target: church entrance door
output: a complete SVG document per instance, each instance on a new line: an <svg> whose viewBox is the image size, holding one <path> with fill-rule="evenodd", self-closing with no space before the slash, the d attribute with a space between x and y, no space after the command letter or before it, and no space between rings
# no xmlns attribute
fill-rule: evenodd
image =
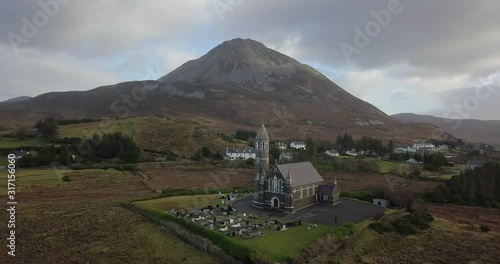
<svg viewBox="0 0 500 264"><path fill-rule="evenodd" d="M277 197L273 197L271 200L271 206L274 208L279 208L279 199Z"/></svg>

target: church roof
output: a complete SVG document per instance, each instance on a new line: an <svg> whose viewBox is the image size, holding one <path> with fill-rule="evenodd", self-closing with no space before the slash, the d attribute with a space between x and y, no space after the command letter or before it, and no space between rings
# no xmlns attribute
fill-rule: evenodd
<svg viewBox="0 0 500 264"><path fill-rule="evenodd" d="M269 136L265 127L264 124L262 124L256 136L256 138L257 140L262 139L269 140Z"/></svg>
<svg viewBox="0 0 500 264"><path fill-rule="evenodd" d="M316 170L310 162L301 162L297 163L280 164L276 165L281 174L286 177L289 171L292 176L292 182L291 186L293 187L305 185L324 181L323 179Z"/></svg>

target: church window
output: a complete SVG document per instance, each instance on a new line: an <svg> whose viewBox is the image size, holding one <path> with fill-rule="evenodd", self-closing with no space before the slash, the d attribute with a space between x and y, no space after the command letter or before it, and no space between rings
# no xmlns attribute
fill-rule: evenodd
<svg viewBox="0 0 500 264"><path fill-rule="evenodd" d="M283 193L283 183L282 179L279 179L278 182L278 191L282 193Z"/></svg>
<svg viewBox="0 0 500 264"><path fill-rule="evenodd" d="M279 188L278 184L278 180L276 176L274 176L273 179L273 186L272 191L276 193L277 191L278 193L278 188Z"/></svg>

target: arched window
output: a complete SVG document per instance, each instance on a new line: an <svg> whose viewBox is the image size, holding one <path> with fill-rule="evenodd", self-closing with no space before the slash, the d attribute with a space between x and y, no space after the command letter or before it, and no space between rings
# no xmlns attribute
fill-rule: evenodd
<svg viewBox="0 0 500 264"><path fill-rule="evenodd" d="M278 182L278 191L282 193L283 193L283 183L282 179L279 179Z"/></svg>

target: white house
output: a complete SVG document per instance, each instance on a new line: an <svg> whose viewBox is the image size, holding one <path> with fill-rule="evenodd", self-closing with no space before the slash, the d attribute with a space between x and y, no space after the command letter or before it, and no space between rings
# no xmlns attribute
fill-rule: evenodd
<svg viewBox="0 0 500 264"><path fill-rule="evenodd" d="M293 154L289 152L282 152L284 153L280 153L279 158L279 163L281 164L285 163L289 163L293 161Z"/></svg>
<svg viewBox="0 0 500 264"><path fill-rule="evenodd" d="M293 142L291 143L290 144L290 148L299 149L304 149L305 151L306 147L306 144L303 142Z"/></svg>
<svg viewBox="0 0 500 264"><path fill-rule="evenodd" d="M225 154L224 159L229 160L247 160L251 158L254 159L256 158L256 153L254 148L227 148Z"/></svg>
<svg viewBox="0 0 500 264"><path fill-rule="evenodd" d="M438 147L438 151L441 152L445 152L449 151L449 147L446 145L441 145Z"/></svg>
<svg viewBox="0 0 500 264"><path fill-rule="evenodd" d="M286 142L282 141L278 141L277 143L276 141L276 146L277 146L279 150L285 150L287 149L287 145Z"/></svg>
<svg viewBox="0 0 500 264"><path fill-rule="evenodd" d="M329 155L330 156L335 157L339 156L339 152L333 149L331 149L326 151L325 150L325 154Z"/></svg>
<svg viewBox="0 0 500 264"><path fill-rule="evenodd" d="M407 149L405 148L399 147L401 148L396 148L396 150L395 148L393 152L397 154L403 154L407 152Z"/></svg>
<svg viewBox="0 0 500 264"><path fill-rule="evenodd" d="M437 149L434 144L430 143L416 143L412 146L415 148L420 151L425 150L433 151L437 151Z"/></svg>
<svg viewBox="0 0 500 264"><path fill-rule="evenodd" d="M355 157L359 155L358 154L355 149L351 149L353 150L349 150L345 152L346 155Z"/></svg>
<svg viewBox="0 0 500 264"><path fill-rule="evenodd" d="M406 151L412 153L416 153L417 152L417 148L410 146L408 147L407 147Z"/></svg>

